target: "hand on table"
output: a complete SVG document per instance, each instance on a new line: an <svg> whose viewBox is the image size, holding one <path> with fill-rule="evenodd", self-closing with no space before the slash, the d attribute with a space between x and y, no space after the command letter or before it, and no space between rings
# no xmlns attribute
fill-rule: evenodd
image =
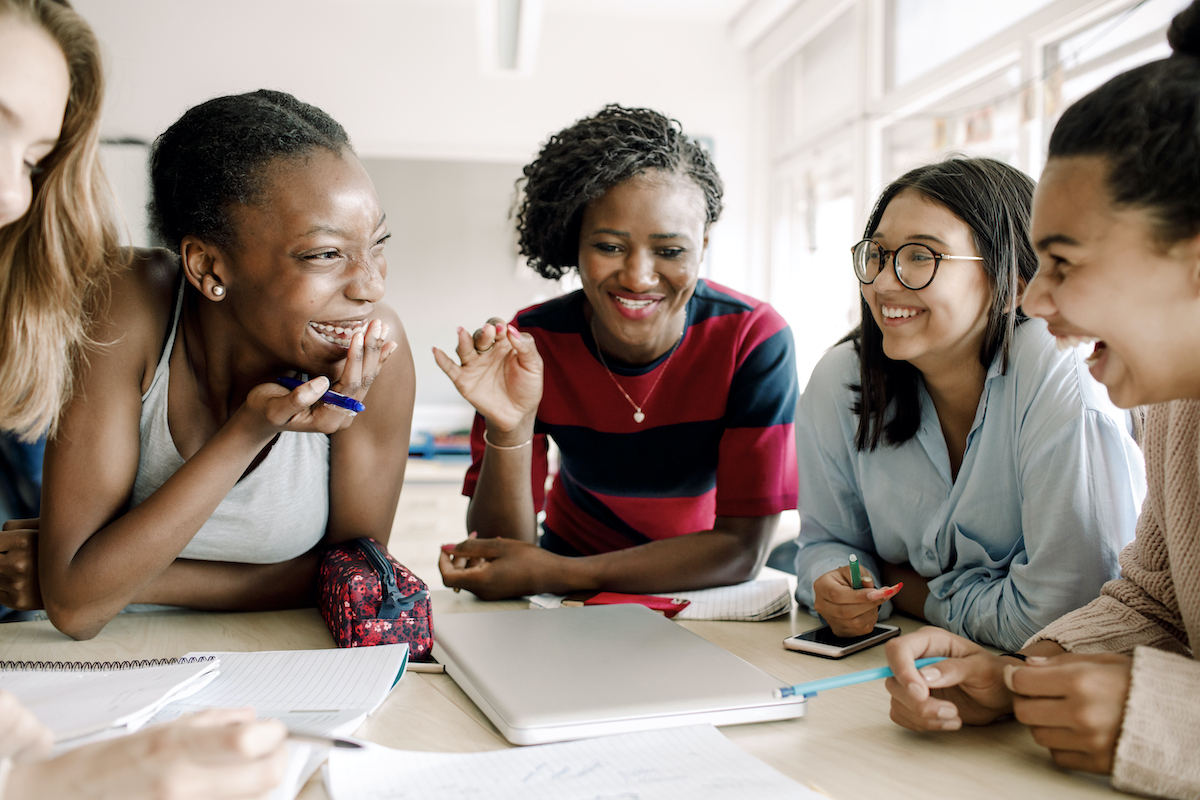
<svg viewBox="0 0 1200 800"><path fill-rule="evenodd" d="M471 336L462 327L458 328L458 342L456 350L460 364L456 363L440 349L434 347L433 354L438 365L450 378L459 392L489 422L489 431L513 431L532 420L541 401L543 382L543 363L531 335L519 333L515 327L493 317ZM502 446L520 443L495 441Z"/></svg>
<svg viewBox="0 0 1200 800"><path fill-rule="evenodd" d="M148 800L165 797L187 800L239 798L265 798L282 779L287 766L286 728L276 720L255 721L252 709L222 709L203 712L163 725L150 727L131 735L80 747L51 760L17 765L10 776L4 800L70 800L74 798L99 798L105 800Z"/></svg>
<svg viewBox="0 0 1200 800"><path fill-rule="evenodd" d="M0 531L0 604L16 610L33 610L43 608L37 566L39 519L7 520Z"/></svg>
<svg viewBox="0 0 1200 800"><path fill-rule="evenodd" d="M1008 666L1006 680L1014 695L1012 706L1016 719L1029 726L1035 742L1049 749L1054 760L1060 767L1106 774L1111 773L1116 745L1120 731L1131 680L1132 657L1118 654L1077 654L1068 653L1047 658L1029 657L1025 666Z"/></svg>
<svg viewBox="0 0 1200 800"><path fill-rule="evenodd" d="M847 638L869 634L873 629L878 619L878 608L900 590L901 585L889 587L875 588L874 579L866 569L861 569L861 581L863 588L857 590L852 588L850 567L844 566L824 574L814 581L814 609L826 622L836 636Z"/></svg>
<svg viewBox="0 0 1200 800"><path fill-rule="evenodd" d="M329 378L320 375L292 390L275 383L264 383L251 390L241 411L253 415L257 424L263 425L274 434L280 431L316 432L331 434L349 427L356 416L355 412L321 402L321 398L328 389L364 403L370 387L389 357L400 345L386 340L390 328L377 318L353 336L338 380L331 383Z"/></svg>
<svg viewBox="0 0 1200 800"><path fill-rule="evenodd" d="M0 758L9 758L15 761L26 761L44 758L53 745L53 733L40 723L32 713L17 701L14 696L0 689Z"/></svg>
<svg viewBox="0 0 1200 800"><path fill-rule="evenodd" d="M566 593L572 589L562 583L564 557L549 552L536 545L506 538L487 538L483 539L469 539L456 545L444 545L439 560L439 568L445 586L457 589L465 588L484 600L496 600L546 592Z"/></svg>
<svg viewBox="0 0 1200 800"><path fill-rule="evenodd" d="M963 724L984 725L1013 710L1013 697L1004 680L1004 667L1012 663L990 653L978 644L939 628L925 627L916 632L888 641L885 646L888 661L895 677L888 678L885 685L891 696L891 719L899 725L917 731L958 730ZM948 659L917 670L914 663L918 658L940 656Z"/></svg>

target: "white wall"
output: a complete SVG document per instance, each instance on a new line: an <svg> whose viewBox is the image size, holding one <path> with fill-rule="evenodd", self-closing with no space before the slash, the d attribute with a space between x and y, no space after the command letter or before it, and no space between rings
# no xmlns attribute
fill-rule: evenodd
<svg viewBox="0 0 1200 800"><path fill-rule="evenodd" d="M680 118L688 132L713 138L717 163L727 186L728 210L713 238L713 277L751 291L756 287L746 271L746 192L748 124L748 83L743 57L730 41L725 23L709 13L694 20L629 13L607 13L601 4L560 1L547 4L534 76L527 78L485 78L480 68L475 4L468 0L77 0L75 6L92 24L104 44L111 77L104 135L151 139L189 107L212 96L266 87L283 89L325 109L347 128L361 156L524 162L551 133L610 102L650 106Z"/></svg>
<svg viewBox="0 0 1200 800"><path fill-rule="evenodd" d="M91 22L104 46L110 80L103 135L151 140L189 107L214 96L265 87L285 90L326 110L346 127L362 158L494 163L514 175L550 134L610 102L652 107L678 118L690 134L712 138L716 163L726 184L726 211L710 238L710 278L759 295L766 286L748 270L748 190L749 84L743 55L732 43L716 3L709 0L706 12L682 16L686 3L655 16L628 4L549 0L543 19L534 74L527 78L485 76L480 64L476 7L470 0L77 0L73 5ZM468 280L440 286L438 272L404 275L409 266L393 255L393 274L413 319L406 321L415 344L426 345L426 327L437 325L437 342L457 324L478 324L472 314L497 299L485 280ZM438 208L447 208L444 187L400 181L418 208L424 191L435 193ZM445 386L423 378L418 388L418 403L443 402ZM461 243L433 237L419 246L430 264L439 247L451 254ZM504 219L511 196L495 207L495 219ZM516 311L500 303L491 313ZM392 189L380 186L381 194L397 197ZM412 292L428 302L418 308ZM510 251L496 259L511 264Z"/></svg>

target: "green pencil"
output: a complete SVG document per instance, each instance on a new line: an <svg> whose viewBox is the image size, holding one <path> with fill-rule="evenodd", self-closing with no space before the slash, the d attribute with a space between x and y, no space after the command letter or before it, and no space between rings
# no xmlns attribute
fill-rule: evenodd
<svg viewBox="0 0 1200 800"><path fill-rule="evenodd" d="M852 588L857 590L862 588L860 569L858 560L856 554L849 554L849 565L851 573L851 582Z"/></svg>

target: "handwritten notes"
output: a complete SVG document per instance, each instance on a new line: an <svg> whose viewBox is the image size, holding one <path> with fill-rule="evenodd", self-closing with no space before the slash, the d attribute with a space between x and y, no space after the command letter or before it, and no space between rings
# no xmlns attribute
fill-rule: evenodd
<svg viewBox="0 0 1200 800"><path fill-rule="evenodd" d="M631 734L564 743L467 754L407 752L377 747L355 752L337 750L331 754L325 780L332 800L496 800L594 800L598 798L621 798L625 800L674 800L683 796L695 800L801 800L822 798L817 793L788 778L737 747L711 725Z"/></svg>

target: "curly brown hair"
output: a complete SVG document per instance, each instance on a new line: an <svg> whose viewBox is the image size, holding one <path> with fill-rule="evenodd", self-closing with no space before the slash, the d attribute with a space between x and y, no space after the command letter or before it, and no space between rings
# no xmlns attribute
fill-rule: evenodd
<svg viewBox="0 0 1200 800"><path fill-rule="evenodd" d="M696 141L684 134L679 122L653 110L610 104L593 116L581 120L552 136L518 181L519 203L516 215L520 250L531 268L547 279L557 279L577 266L580 227L585 207L625 180L651 170L689 176L704 193L707 227L719 217L722 209L723 184L707 151Z"/></svg>

